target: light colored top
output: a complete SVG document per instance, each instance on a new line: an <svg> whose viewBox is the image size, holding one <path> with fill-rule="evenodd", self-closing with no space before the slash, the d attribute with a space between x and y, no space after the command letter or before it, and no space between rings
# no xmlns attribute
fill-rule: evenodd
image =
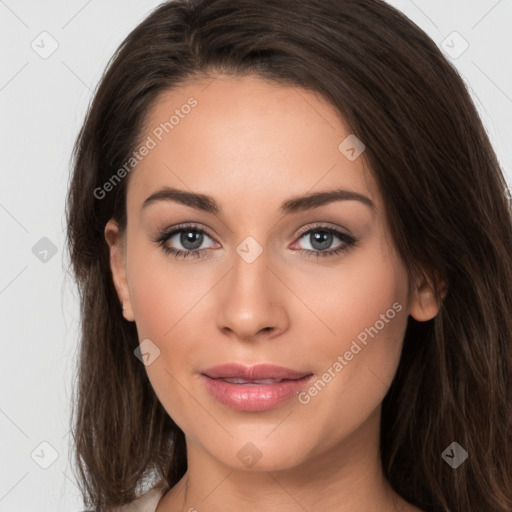
<svg viewBox="0 0 512 512"><path fill-rule="evenodd" d="M158 504L165 492L165 485L158 485L153 488L140 497L129 504L117 508L114 512L155 512Z"/></svg>

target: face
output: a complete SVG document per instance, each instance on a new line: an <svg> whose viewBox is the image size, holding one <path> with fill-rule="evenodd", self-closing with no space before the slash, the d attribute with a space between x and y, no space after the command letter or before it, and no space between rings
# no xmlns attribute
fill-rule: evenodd
<svg viewBox="0 0 512 512"><path fill-rule="evenodd" d="M369 425L377 426L380 406L397 369L408 315L422 321L433 317L437 312L426 281L411 282L391 240L380 193L357 143L348 136L352 133L326 101L314 93L250 77L238 78L217 75L214 79L193 82L163 94L154 105L141 138L149 148L130 175L127 193L127 229L123 240L114 221L108 222L105 232L110 248L114 280L127 321L135 321L139 339L149 354L147 374L164 408L186 435L190 456L213 460L230 467L272 470L296 467L337 448L368 439ZM336 197L291 201L297 198L335 190L344 191ZM283 366L285 374L268 367L268 373L251 373L251 366L264 364ZM248 368L233 372L211 367L233 362ZM196 200L168 192L172 189L210 197ZM232 381L234 374L246 380Z"/></svg>

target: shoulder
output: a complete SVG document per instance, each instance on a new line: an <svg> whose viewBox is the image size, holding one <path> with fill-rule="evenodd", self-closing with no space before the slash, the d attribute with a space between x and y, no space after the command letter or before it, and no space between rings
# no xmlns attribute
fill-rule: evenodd
<svg viewBox="0 0 512 512"><path fill-rule="evenodd" d="M158 503L164 494L167 488L164 483L160 483L132 502L116 509L112 512L155 512Z"/></svg>

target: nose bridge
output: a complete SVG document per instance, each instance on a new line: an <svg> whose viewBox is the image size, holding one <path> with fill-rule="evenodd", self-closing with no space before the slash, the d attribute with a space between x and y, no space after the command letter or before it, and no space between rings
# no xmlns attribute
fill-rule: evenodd
<svg viewBox="0 0 512 512"><path fill-rule="evenodd" d="M243 302L244 298L263 300L269 300L264 295L269 291L272 286L268 281L271 276L268 267L270 263L269 258L270 254L268 249L259 243L254 237L249 235L240 242L236 248L236 254L233 260L233 269L231 277L231 292L238 296Z"/></svg>
<svg viewBox="0 0 512 512"><path fill-rule="evenodd" d="M278 305L279 297L276 287L276 278L270 270L271 263L269 250L264 248L254 237L248 235L235 249L232 269L227 278L226 284L223 288L223 296L219 304L218 319L220 329L228 328L236 333L238 337L247 339L255 335L262 329L278 327L281 321L282 305Z"/></svg>

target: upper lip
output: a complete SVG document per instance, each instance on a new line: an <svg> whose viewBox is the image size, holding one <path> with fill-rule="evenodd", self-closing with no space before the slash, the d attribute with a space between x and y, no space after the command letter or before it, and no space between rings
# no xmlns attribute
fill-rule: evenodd
<svg viewBox="0 0 512 512"><path fill-rule="evenodd" d="M311 375L311 372L294 370L289 368L272 364L262 363L255 364L251 366L247 366L237 363L226 363L205 369L201 373L211 378L238 378L250 381L252 380L271 379L275 380L292 379L296 380L306 376Z"/></svg>

